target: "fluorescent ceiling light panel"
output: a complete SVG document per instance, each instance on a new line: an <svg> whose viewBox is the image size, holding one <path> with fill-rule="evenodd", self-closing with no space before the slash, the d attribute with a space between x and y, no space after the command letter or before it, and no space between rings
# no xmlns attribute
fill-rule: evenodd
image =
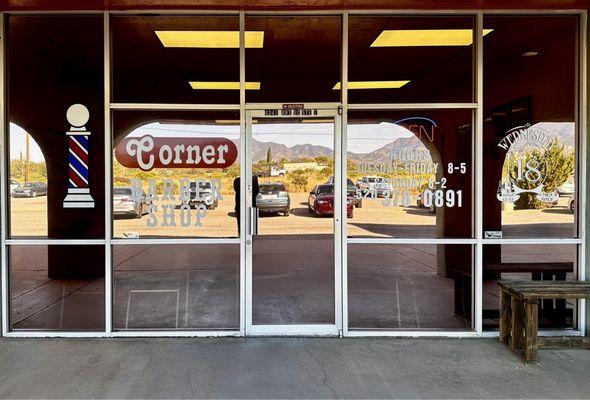
<svg viewBox="0 0 590 400"><path fill-rule="evenodd" d="M194 81L188 82L192 88L196 90L240 90L240 82L216 82ZM261 82L245 82L245 90L260 90Z"/></svg>
<svg viewBox="0 0 590 400"><path fill-rule="evenodd" d="M239 31L154 31L164 47L179 48L239 48ZM245 31L245 48L263 48L264 31Z"/></svg>
<svg viewBox="0 0 590 400"><path fill-rule="evenodd" d="M410 82L409 80L398 80L394 81L348 81L348 89L395 89L400 88ZM333 88L333 90L341 90L341 84L339 81Z"/></svg>
<svg viewBox="0 0 590 400"><path fill-rule="evenodd" d="M383 30L371 45L371 47L396 47L441 46L467 46L472 44L473 40L473 31L470 29L433 29L429 30ZM492 29L483 29L484 36L494 30Z"/></svg>

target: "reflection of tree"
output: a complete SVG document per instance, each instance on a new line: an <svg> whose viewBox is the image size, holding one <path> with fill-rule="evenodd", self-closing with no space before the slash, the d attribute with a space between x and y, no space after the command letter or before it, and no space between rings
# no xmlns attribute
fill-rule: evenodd
<svg viewBox="0 0 590 400"><path fill-rule="evenodd" d="M209 180L214 179L221 179L222 185L221 190L222 194L229 194L233 193L233 179L239 176L240 172L240 168L237 162L233 165L224 169L208 169L186 168L161 168L144 171L138 168L127 168L123 166L114 158L113 161L113 186L126 186L130 185L130 179L138 179L142 180L144 190L147 189L149 179L155 179L158 191L159 193L163 178L168 178L173 179L175 187L175 193L179 193L179 186L181 178Z"/></svg>
<svg viewBox="0 0 590 400"><path fill-rule="evenodd" d="M511 181L517 181L519 174L523 176L527 173L528 165L538 166L539 170L544 171L543 179L539 181L535 181L538 173L534 170L529 170L531 179L523 179L516 182L520 188L529 190L537 187L540 183L544 183L543 192L553 192L567 181L574 171L575 159L573 149L569 148L562 144L558 138L554 138L546 148L530 150L520 155L509 153L506 159L504 167L505 171L505 176L509 174ZM537 199L533 193L523 193L515 203L515 209L540 209L548 206L548 204L542 202Z"/></svg>
<svg viewBox="0 0 590 400"><path fill-rule="evenodd" d="M29 182L47 182L47 171L46 164L43 160L43 162L29 162ZM15 159L10 161L10 178L22 183L26 182L25 181L25 160L19 159Z"/></svg>

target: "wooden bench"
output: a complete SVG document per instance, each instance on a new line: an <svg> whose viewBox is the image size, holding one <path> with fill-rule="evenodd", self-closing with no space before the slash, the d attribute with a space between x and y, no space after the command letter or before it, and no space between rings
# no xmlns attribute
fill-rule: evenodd
<svg viewBox="0 0 590 400"><path fill-rule="evenodd" d="M538 337L538 304L540 300L553 299L577 299L590 298L590 282L570 281L498 281L500 296L500 322L499 339L501 343L507 344L512 351L522 351L523 361L529 362L537 359Z"/></svg>

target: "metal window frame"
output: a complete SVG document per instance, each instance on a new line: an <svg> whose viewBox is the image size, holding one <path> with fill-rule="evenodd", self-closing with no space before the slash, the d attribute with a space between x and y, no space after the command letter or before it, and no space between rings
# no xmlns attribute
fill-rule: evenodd
<svg viewBox="0 0 590 400"><path fill-rule="evenodd" d="M341 125L340 169L341 173L341 199L345 197L347 125L348 110L471 109L474 114L474 215L474 237L470 239L347 238L346 223L342 223L340 233L341 249L341 277L340 288L342 308L340 312L342 335L351 337L384 336L415 337L495 337L497 332L482 330L482 251L485 244L575 244L578 249L577 273L579 279L586 279L587 172L587 68L587 11L583 9L539 10L490 10L480 9L458 10L408 10L380 9L376 10L245 11L241 10L103 10L34 11L0 12L0 107L0 166L7 166L7 138L8 128L6 100L5 37L5 22L8 15L104 15L104 33L105 205L105 239L60 240L43 238L7 238L8 214L6 185L8 173L5 167L0 175L0 259L2 286L2 335L14 337L149 337L236 336L246 336L247 291L246 272L246 234L238 238L123 239L112 239L111 198L112 182L111 113L115 110L240 110L240 137L246 136L246 111L255 108L245 102L245 16L313 16L332 15L342 17L341 102L329 105L342 108ZM523 16L532 15L579 15L577 130L578 136L577 163L578 183L576 217L578 236L573 238L560 238L484 239L482 230L483 134L483 17L490 15ZM118 15L168 15L189 16L234 15L239 17L240 43L240 104L111 103L111 44L110 18ZM128 244L181 244L220 243L240 243L240 330L140 331L112 331L112 246ZM348 16L437 16L470 16L475 18L474 102L467 103L348 104ZM458 331L430 330L409 331L383 330L348 330L347 243L436 244L471 244L475 251L473 282L473 330ZM105 245L105 330L98 332L70 331L10 331L8 253L9 246L34 245ZM544 335L584 335L587 322L585 301L578 302L578 329L540 332ZM241 167L241 191L245 192L246 170ZM241 154L246 154L246 142L242 139L240 147ZM241 225L246 226L246 214L241 212ZM341 200L340 213L345 213L345 204ZM245 196L242 196L241 210L245 210Z"/></svg>
<svg viewBox="0 0 590 400"><path fill-rule="evenodd" d="M0 104L1 108L0 113L0 247L1 284L2 312L2 336L6 336L9 330L9 312L8 255L8 248L6 244L7 224L8 219L6 214L8 197L6 187L8 175L6 157L8 150L6 147L7 118L6 95L5 77L6 73L5 62L5 13L0 13L0 34L1 38L0 45Z"/></svg>

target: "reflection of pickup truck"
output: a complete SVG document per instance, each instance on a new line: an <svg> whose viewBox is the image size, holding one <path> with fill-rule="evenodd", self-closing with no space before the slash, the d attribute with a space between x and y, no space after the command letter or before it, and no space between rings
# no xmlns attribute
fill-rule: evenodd
<svg viewBox="0 0 590 400"><path fill-rule="evenodd" d="M351 199L352 197L352 204L353 204L355 208L362 208L362 194L357 191L357 185L356 187L352 180L347 178L347 194ZM334 177L330 176L327 181L326 183L330 184L334 184Z"/></svg>
<svg viewBox="0 0 590 400"><path fill-rule="evenodd" d="M286 170L275 166L271 166L270 171L270 176L274 177L279 176L285 176L286 174Z"/></svg>
<svg viewBox="0 0 590 400"><path fill-rule="evenodd" d="M356 185L359 189L363 190L367 190L373 193L377 196L386 196L388 192L392 191L391 185L387 182L385 178L377 176L365 176L358 180Z"/></svg>

